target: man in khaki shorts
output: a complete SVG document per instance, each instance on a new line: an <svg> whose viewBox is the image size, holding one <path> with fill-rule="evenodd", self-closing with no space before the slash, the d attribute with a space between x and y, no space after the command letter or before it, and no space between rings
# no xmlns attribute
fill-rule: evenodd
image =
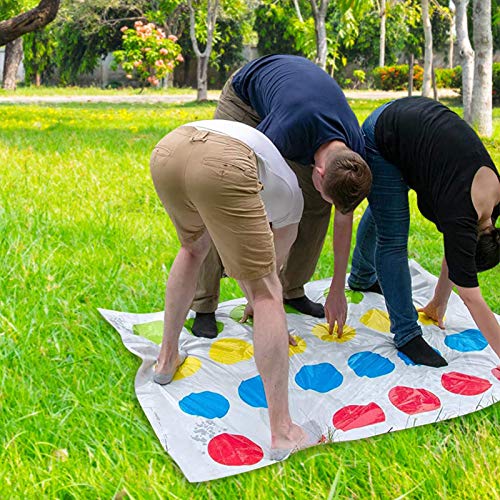
<svg viewBox="0 0 500 500"><path fill-rule="evenodd" d="M239 70L224 86L214 118L244 123L264 133L275 145L297 177L304 197L304 210L296 240L280 276L286 303L303 313L318 317L326 317L332 330L336 323L340 335L347 315L347 304L344 291L352 231L353 210L369 190L372 175L364 159L364 142L358 122L338 84L315 64L301 57L285 55L272 55L252 61ZM211 338L217 335L215 315L219 298L220 279L223 275L223 267L216 251L213 247L202 266L192 309L197 312L192 332L197 336ZM334 222L334 276L325 305L311 301L305 294L304 285L311 279L321 252L329 223L332 205L336 206ZM337 179L337 188L325 197L321 186L325 179L334 175Z"/></svg>
<svg viewBox="0 0 500 500"><path fill-rule="evenodd" d="M277 271L282 265L295 238L303 207L302 194L296 178L272 143L262 133L244 124L221 120L208 120L179 127L159 142L152 153L150 167L155 188L176 229L181 245L170 271L165 296L164 331L154 381L162 385L170 383L177 369L184 361L186 354L178 345L180 333L194 295L199 270L213 241L228 275L237 279L254 313L254 347L255 361L264 385L268 405L272 440L269 459L282 459L292 451L316 443L320 433L311 422L294 424L289 413L288 394L288 347L289 339L282 302L282 290Z"/></svg>

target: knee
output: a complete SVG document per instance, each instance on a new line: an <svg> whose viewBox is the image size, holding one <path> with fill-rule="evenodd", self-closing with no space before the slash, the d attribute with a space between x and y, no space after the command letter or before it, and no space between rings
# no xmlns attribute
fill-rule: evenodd
<svg viewBox="0 0 500 500"><path fill-rule="evenodd" d="M189 258L196 262L204 260L208 254L210 247L210 239L207 232L193 243L186 245L182 245L181 251L185 252Z"/></svg>

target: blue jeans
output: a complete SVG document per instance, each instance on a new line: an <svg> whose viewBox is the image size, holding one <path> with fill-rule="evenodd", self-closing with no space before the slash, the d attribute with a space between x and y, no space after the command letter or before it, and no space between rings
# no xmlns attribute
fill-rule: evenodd
<svg viewBox="0 0 500 500"><path fill-rule="evenodd" d="M358 288L367 289L378 280L383 292L391 323L391 332L395 334L394 340L396 347L401 347L414 338L422 334L421 328L417 322L418 314L413 304L410 272L408 262L408 239L410 218L408 196L408 188L398 168L383 158L377 148L375 138L375 126L378 118L384 109L392 103L387 103L373 112L361 126L366 142L367 161L372 171L373 182L370 194L368 198L369 204L359 224L349 280L349 285Z"/></svg>

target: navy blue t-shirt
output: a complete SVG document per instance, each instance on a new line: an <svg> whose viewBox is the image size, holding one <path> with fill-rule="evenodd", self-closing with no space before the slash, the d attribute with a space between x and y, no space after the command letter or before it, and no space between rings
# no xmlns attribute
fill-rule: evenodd
<svg viewBox="0 0 500 500"><path fill-rule="evenodd" d="M232 83L235 93L258 113L262 120L257 128L271 140L285 158L306 165L314 164L314 155L321 145L334 140L339 140L356 153L364 156L364 140L356 117L350 108L341 89L334 79L312 62L305 58L289 55L273 55L261 57L247 64L234 76Z"/></svg>

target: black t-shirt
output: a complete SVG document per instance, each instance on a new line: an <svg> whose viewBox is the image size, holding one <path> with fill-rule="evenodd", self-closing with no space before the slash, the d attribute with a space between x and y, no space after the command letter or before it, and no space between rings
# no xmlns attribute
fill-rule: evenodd
<svg viewBox="0 0 500 500"><path fill-rule="evenodd" d="M238 96L258 113L263 121L256 127L270 139L285 158L306 165L314 164L314 154L321 145L332 140L341 140L352 150L364 156L364 140L357 120L338 84L326 72L310 61L301 57L289 55L272 55L259 58L245 65L234 77L232 83L234 90Z"/></svg>
<svg viewBox="0 0 500 500"><path fill-rule="evenodd" d="M375 131L377 147L384 158L399 168L408 186L416 191L419 208L423 216L432 221L443 234L446 260L448 264L450 280L460 287L478 287L475 259L477 240L478 217L471 198L471 185L477 171L484 166L490 167L498 174L490 155L473 129L453 111L436 101L421 97L398 99L385 109L377 120Z"/></svg>

